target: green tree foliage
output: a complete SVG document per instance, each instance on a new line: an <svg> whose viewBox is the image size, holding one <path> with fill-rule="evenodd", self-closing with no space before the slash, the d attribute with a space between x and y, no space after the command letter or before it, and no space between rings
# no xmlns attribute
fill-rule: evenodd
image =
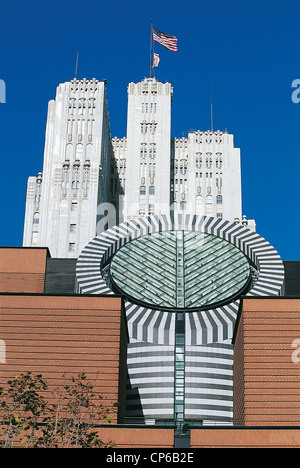
<svg viewBox="0 0 300 468"><path fill-rule="evenodd" d="M49 395L49 385L40 374L36 375L28 372L17 376L7 382L8 386L5 390L0 387L0 448L7 448L23 447L30 448L93 448L116 447L112 441L106 443L101 440L97 432L97 425L111 422L110 412L115 411L115 404L110 408L103 404L101 396L97 398L93 390L93 385L87 381L85 374L81 374L65 383L62 389L57 388L51 393L52 397L49 402L45 397L45 393Z"/></svg>

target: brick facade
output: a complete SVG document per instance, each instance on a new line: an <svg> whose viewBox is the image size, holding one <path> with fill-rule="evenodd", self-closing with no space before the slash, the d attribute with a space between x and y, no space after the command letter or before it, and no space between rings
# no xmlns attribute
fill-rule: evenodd
<svg viewBox="0 0 300 468"><path fill-rule="evenodd" d="M28 371L42 375L49 383L49 389L53 390L58 386L62 386L69 377L74 377L81 373L85 373L89 381L94 384L95 393L102 394L104 404L119 403L118 415L113 420L122 421L125 409L126 363L127 331L123 312L122 301L121 297L51 296L34 294L24 295L14 295L6 294L1 296L1 317L0 321L1 339L5 344L5 363L0 363L0 386L4 384L16 374Z"/></svg>
<svg viewBox="0 0 300 468"><path fill-rule="evenodd" d="M49 253L47 248L0 248L0 292L33 293L43 293L44 289L46 266L47 257Z"/></svg>
<svg viewBox="0 0 300 468"><path fill-rule="evenodd" d="M247 426L271 426L275 425L290 426L300 425L300 362L294 362L292 358L294 341L300 339L300 299L268 297L269 298L245 298L242 303L238 325L236 329L234 353L234 418L236 423Z"/></svg>
<svg viewBox="0 0 300 468"><path fill-rule="evenodd" d="M173 427L145 426L141 427L122 424L125 412L126 378L126 357L128 336L122 297L116 296L56 294L43 293L48 249L9 249L1 248L0 253L1 290L0 344L5 344L5 360L0 359L0 387L16 374L28 371L42 374L49 383L49 391L65 383L65 379L83 372L95 386L95 391L103 396L105 403L119 403L118 412L113 419L113 425L99 427L98 432L104 442L115 441L117 448L157 448L166 449L178 447ZM211 427L191 428L187 448L300 448L300 432L299 428L300 414L300 362L293 360L293 355L300 356L293 344L300 342L300 299L288 297L266 297L262 298L246 298L242 300L234 337L234 419L236 427ZM38 284L26 275L42 275L42 283ZM65 281L62 273L61 281Z"/></svg>
<svg viewBox="0 0 300 468"><path fill-rule="evenodd" d="M299 429L291 428L274 427L270 428L247 427L243 428L221 427L208 428L204 428L191 429L190 434L190 442L189 446L191 449L208 448L300 448L300 433ZM139 449L152 448L157 448L166 449L174 447L174 430L170 428L159 429L158 427L144 427L139 428L129 427L103 427L97 431L104 442L115 441L117 448L135 448ZM198 456L194 456L195 462ZM180 453L180 446L178 449Z"/></svg>
<svg viewBox="0 0 300 468"><path fill-rule="evenodd" d="M265 428L263 429L258 427L250 428L215 428L209 429L207 428L191 430L191 448L300 448L300 432L298 429L288 428Z"/></svg>

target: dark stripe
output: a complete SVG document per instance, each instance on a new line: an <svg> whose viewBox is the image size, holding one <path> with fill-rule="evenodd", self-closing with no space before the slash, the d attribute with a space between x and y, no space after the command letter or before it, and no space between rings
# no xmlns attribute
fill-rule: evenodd
<svg viewBox="0 0 300 468"><path fill-rule="evenodd" d="M217 374L201 372L188 371L187 370L185 374L186 378L192 377L195 378L205 378L214 379L227 380L231 381L233 380L233 376L231 375Z"/></svg>
<svg viewBox="0 0 300 468"><path fill-rule="evenodd" d="M193 409L197 411L197 412L201 412L201 410L212 410L217 411L215 410L222 412L222 411L227 412L232 412L233 406L212 405L192 403L194 404L192 404L186 403L185 406L186 409Z"/></svg>
<svg viewBox="0 0 300 468"><path fill-rule="evenodd" d="M187 393L189 394L186 393L185 397L185 401L193 399L193 400L202 399L208 399L222 401L222 400L226 401L230 401L233 402L233 397L229 395L210 394Z"/></svg>

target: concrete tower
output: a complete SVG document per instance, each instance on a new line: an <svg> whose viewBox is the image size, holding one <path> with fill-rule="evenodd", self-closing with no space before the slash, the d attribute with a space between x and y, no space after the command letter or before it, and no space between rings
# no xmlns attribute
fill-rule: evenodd
<svg viewBox="0 0 300 468"><path fill-rule="evenodd" d="M129 83L128 91L127 136L126 140L113 139L113 144L118 164L122 188L120 203L121 207L120 220L128 220L136 218L142 215L166 213L170 208L170 162L171 140L171 103L173 90L170 83L160 83L154 78L146 78L138 83Z"/></svg>
<svg viewBox="0 0 300 468"><path fill-rule="evenodd" d="M234 147L233 135L219 131L198 131L188 134L188 138L173 138L172 143L171 199L175 212L211 216L225 219L234 222L242 222L242 214L241 174L240 149ZM253 222L247 222L255 229Z"/></svg>
<svg viewBox="0 0 300 468"><path fill-rule="evenodd" d="M49 101L46 131L43 172L36 177L29 177L28 181L23 246L45 246L49 248L52 257L77 258L85 246L94 236L119 223L143 216L172 213L211 216L246 225L255 232L255 222L244 219L242 212L240 150L234 147L233 135L218 131L197 131L189 133L187 137L171 139L171 106L173 89L170 83L161 83L155 78L145 78L137 83L129 83L128 88L127 137L111 139L105 87L105 83L94 79L75 80L58 85L55 100Z"/></svg>
<svg viewBox="0 0 300 468"><path fill-rule="evenodd" d="M237 223L242 223L252 230L256 229L254 220L247 220L242 214L241 172L240 149L234 146L234 135L219 131L200 131L190 132L187 137L171 138L171 105L173 89L169 83L160 83L154 78L146 78L138 83L129 83L128 91L127 136L122 138L113 138L112 142L119 176L120 192L120 221L128 221L144 215L163 214L170 212L186 214L211 216Z"/></svg>
<svg viewBox="0 0 300 468"><path fill-rule="evenodd" d="M90 239L96 234L98 204L110 201L110 179L104 175L111 173L111 161L113 157L106 97L105 83L97 80L74 80L61 84L57 88L56 99L49 101L46 130L43 172L36 177L30 177L28 183L23 244L25 246L48 246L52 257L76 258Z"/></svg>

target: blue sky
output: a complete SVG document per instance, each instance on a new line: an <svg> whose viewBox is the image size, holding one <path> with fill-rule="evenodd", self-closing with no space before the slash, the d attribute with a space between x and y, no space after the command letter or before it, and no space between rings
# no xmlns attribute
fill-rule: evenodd
<svg viewBox="0 0 300 468"><path fill-rule="evenodd" d="M149 74L150 22L152 17L154 27L178 38L178 53L172 52L155 43L155 50L160 56L160 63L155 76L162 82L170 81L174 88L172 115L172 136L181 137L191 130L206 130L210 128L210 103L212 82L214 128L234 133L235 146L241 147L243 207L243 213L257 221L257 232L268 240L279 252L283 260L300 260L299 235L300 119L300 103L292 102L292 82L300 77L300 41L299 28L300 0L242 0L178 1L154 0L150 2L136 1L56 1L11 0L1 5L0 58L0 78L6 83L6 103L0 103L1 159L1 246L22 246L27 177L42 170L46 120L48 100L54 99L57 85L74 77L77 51L79 52L78 77L107 79L107 90L112 136L126 136L127 84L139 81Z"/></svg>

